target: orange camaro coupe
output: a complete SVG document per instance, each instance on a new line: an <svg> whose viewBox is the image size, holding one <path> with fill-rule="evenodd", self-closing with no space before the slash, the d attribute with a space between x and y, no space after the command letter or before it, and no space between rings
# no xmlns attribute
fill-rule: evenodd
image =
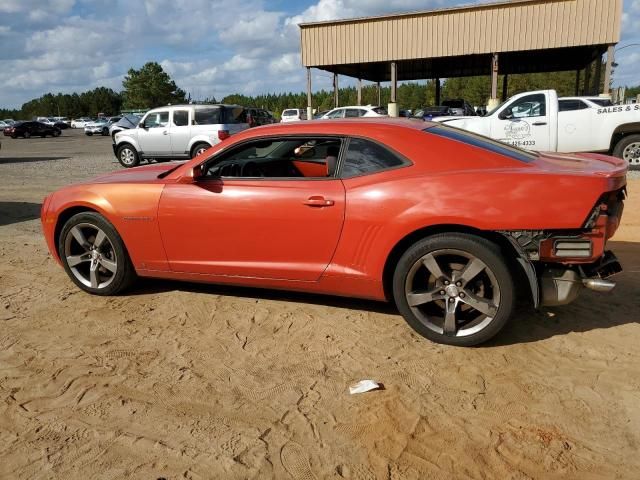
<svg viewBox="0 0 640 480"><path fill-rule="evenodd" d="M626 162L605 155L532 153L444 125L418 121L387 119L356 119L263 126L237 134L187 162L154 164L120 171L55 191L43 201L42 222L48 248L78 287L90 293L111 296L128 288L137 276L283 289L393 301L412 329L435 342L467 346L483 342L497 334L511 316L518 300L537 306L571 303L583 287L606 292L616 285L606 278L622 270L614 255L605 246L619 225L625 196Z"/></svg>

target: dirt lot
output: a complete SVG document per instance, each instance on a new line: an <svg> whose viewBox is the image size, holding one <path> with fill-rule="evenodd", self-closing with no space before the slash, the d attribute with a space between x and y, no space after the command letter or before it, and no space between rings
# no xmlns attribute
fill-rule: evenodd
<svg viewBox="0 0 640 480"><path fill-rule="evenodd" d="M587 292L573 305L520 316L492 344L474 349L438 347L415 335L391 307L381 304L335 298L145 280L125 297L97 298L80 292L47 253L37 217L43 196L56 187L119 167L112 156L109 138L86 138L79 132L66 132L59 139L3 140L0 152L0 478L20 479L221 478L333 479L449 479L453 478L550 479L638 478L640 467L640 201L640 180L632 180L623 226L612 245L625 267L616 290L610 296ZM384 383L386 390L349 396L348 384L368 377Z"/></svg>

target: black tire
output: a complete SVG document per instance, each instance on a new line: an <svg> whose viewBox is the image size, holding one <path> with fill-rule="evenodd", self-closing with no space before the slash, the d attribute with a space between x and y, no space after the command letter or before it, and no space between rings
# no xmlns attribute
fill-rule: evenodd
<svg viewBox="0 0 640 480"><path fill-rule="evenodd" d="M12 134L9 136L13 139L16 139L17 137L17 135L16 134Z"/></svg>
<svg viewBox="0 0 640 480"><path fill-rule="evenodd" d="M23 133L23 137L27 139L31 137L31 133L27 131L26 131Z"/></svg>
<svg viewBox="0 0 640 480"><path fill-rule="evenodd" d="M203 151L208 149L211 148L211 144L210 146L209 144L204 142L199 142L201 143L197 143L192 147L190 157L193 158Z"/></svg>
<svg viewBox="0 0 640 480"><path fill-rule="evenodd" d="M459 346L473 346L487 341L493 337L502 329L513 313L515 306L515 292L513 276L498 247L485 239L468 234L450 233L431 236L418 241L404 253L397 264L393 279L393 296L398 309L409 325L418 333L428 339L437 343ZM419 292L411 282L418 281L428 283L438 276L432 274L430 270L422 266L424 257L433 254L433 258L456 258L456 252L463 253L469 258L469 265L476 259L485 266L462 288L454 286L451 280L455 281L453 270L455 263L439 265L445 278L450 278L442 282L437 280L430 286L424 286L426 292L432 291L434 299L429 299L427 303L410 306L408 296ZM453 302L454 334L445 334L445 321L443 316L442 325L438 332L437 324L430 324L430 318L438 318L432 313L426 313L426 308L439 310L444 314L448 302ZM490 316L472 308L466 303L475 297L490 303L495 312ZM485 296L493 291L494 301L497 290L498 302L497 307ZM484 290L484 295L475 289L479 284ZM458 278L463 267L455 266ZM465 326L465 314L469 325ZM426 271L427 275L422 275Z"/></svg>
<svg viewBox="0 0 640 480"><path fill-rule="evenodd" d="M632 170L640 170L640 134L632 134L624 137L617 143L613 151L613 155L616 157L627 160L629 169ZM628 152L625 159L625 150L631 149L635 151Z"/></svg>
<svg viewBox="0 0 640 480"><path fill-rule="evenodd" d="M109 134L108 128L103 128L101 134L102 132L102 136L108 136Z"/></svg>
<svg viewBox="0 0 640 480"><path fill-rule="evenodd" d="M73 216L64 224L58 240L58 251L65 270L71 279L79 288L92 294L108 296L117 294L130 287L137 277L124 243L116 230L108 220L96 212L82 212ZM75 242L75 238L71 231L77 226L83 226L90 231L92 226L103 231L109 244L108 248L104 253L111 255L117 266L115 272L104 271L109 275L108 284L103 287L95 288L80 281L72 270L65 254L66 242ZM91 243L91 237L87 236L86 240Z"/></svg>
<svg viewBox="0 0 640 480"><path fill-rule="evenodd" d="M132 145L128 144L121 144L117 149L117 157L120 164L126 168L131 168L139 165L140 161L140 157L138 153Z"/></svg>
<svg viewBox="0 0 640 480"><path fill-rule="evenodd" d="M85 132L85 135L87 136L91 136L94 134L91 132Z"/></svg>
<svg viewBox="0 0 640 480"><path fill-rule="evenodd" d="M59 137L61 134L61 132L59 131L55 131L53 134L54 137Z"/></svg>

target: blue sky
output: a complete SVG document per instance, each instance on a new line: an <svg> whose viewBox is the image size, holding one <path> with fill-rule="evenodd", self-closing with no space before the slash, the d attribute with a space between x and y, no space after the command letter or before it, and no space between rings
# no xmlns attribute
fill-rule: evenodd
<svg viewBox="0 0 640 480"><path fill-rule="evenodd" d="M439 8L487 1L452 0L85 0L0 0L0 107L18 107L24 102L48 92L79 92L103 85L120 91L123 78L129 68L138 68L147 61L158 61L171 74L179 86L198 99L238 92L248 94L287 91L302 91L306 85L299 57L299 31L297 26L300 22ZM614 78L616 85L640 85L640 46L620 50L616 58L619 65ZM625 0L621 46L631 43L640 43L640 0ZM313 79L314 89L329 88L331 80L328 74L316 72Z"/></svg>

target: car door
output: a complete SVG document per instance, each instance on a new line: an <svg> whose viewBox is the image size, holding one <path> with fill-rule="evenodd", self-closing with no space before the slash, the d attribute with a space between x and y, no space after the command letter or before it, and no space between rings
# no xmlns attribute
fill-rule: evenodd
<svg viewBox="0 0 640 480"><path fill-rule="evenodd" d="M170 127L169 131L171 143L171 153L177 156L189 155L189 144L191 137L191 111L188 109L177 109L172 111Z"/></svg>
<svg viewBox="0 0 640 480"><path fill-rule="evenodd" d="M544 93L537 93L529 95L522 96L503 108L498 114L490 116L490 123L491 137L518 147L539 151L547 151L551 149L551 127L550 114L547 107L546 97Z"/></svg>
<svg viewBox="0 0 640 480"><path fill-rule="evenodd" d="M558 152L567 152L592 151L597 150L598 135L592 135L593 121L593 115L597 110L589 107L583 100L577 99L561 99L559 102L558 125Z"/></svg>
<svg viewBox="0 0 640 480"><path fill-rule="evenodd" d="M171 152L171 143L169 127L169 110L163 110L161 111L154 111L147 114L143 120L143 124L138 129L138 142L141 150L146 155L152 155L156 154L160 156L168 156Z"/></svg>
<svg viewBox="0 0 640 480"><path fill-rule="evenodd" d="M205 167L206 175L192 184L167 184L160 199L158 217L163 241L171 269L175 271L212 275L305 281L317 281L330 262L338 242L343 223L345 204L345 191L342 182L334 176L327 176L327 168L312 170L318 155L338 155L343 141L335 138L335 148L325 145L320 153L308 145L315 140L297 137L270 138L242 143L215 156ZM308 162L306 175L293 165L297 162Z"/></svg>

